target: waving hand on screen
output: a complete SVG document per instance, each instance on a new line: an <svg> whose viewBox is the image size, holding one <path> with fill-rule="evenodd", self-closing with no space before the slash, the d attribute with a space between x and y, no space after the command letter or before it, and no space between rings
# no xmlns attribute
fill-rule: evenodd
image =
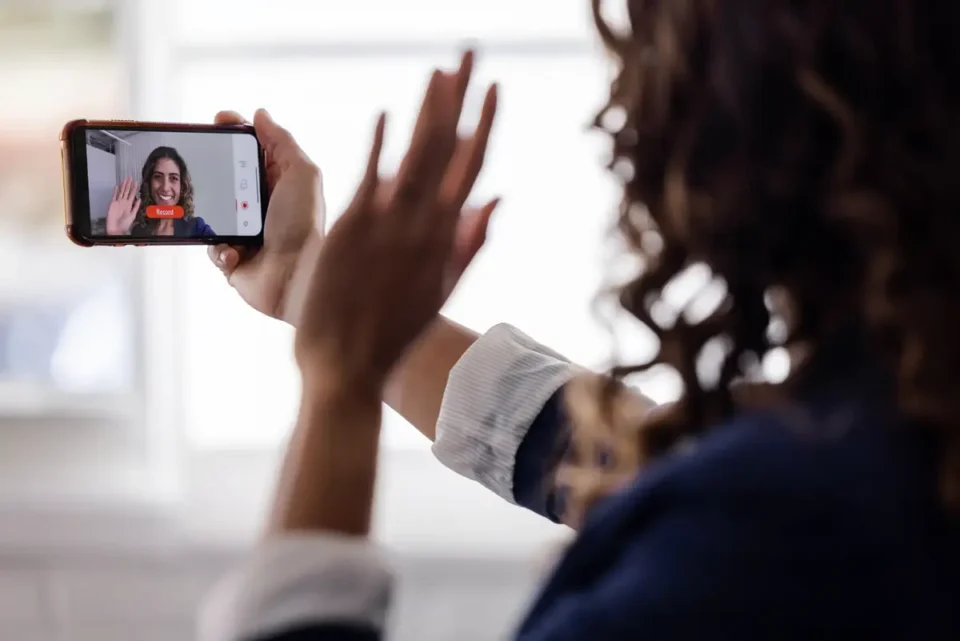
<svg viewBox="0 0 960 641"><path fill-rule="evenodd" d="M113 196L109 205L106 217L106 234L111 235L128 235L140 205L139 189L136 181L131 178L127 178L114 188Z"/></svg>

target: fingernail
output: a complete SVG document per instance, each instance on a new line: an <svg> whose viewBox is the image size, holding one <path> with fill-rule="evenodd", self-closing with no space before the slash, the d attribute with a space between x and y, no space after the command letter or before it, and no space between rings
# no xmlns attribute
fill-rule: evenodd
<svg viewBox="0 0 960 641"><path fill-rule="evenodd" d="M218 254L217 261L217 265L222 268L226 265L227 254L227 250L223 250Z"/></svg>

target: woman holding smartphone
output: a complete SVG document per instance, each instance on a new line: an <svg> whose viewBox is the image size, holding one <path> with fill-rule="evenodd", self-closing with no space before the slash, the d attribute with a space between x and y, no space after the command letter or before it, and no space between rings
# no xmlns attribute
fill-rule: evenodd
<svg viewBox="0 0 960 641"><path fill-rule="evenodd" d="M957 258L959 185L953 180L960 128L959 55L954 45L960 11L936 0L784 3L665 3L629 2L630 32L621 36L605 25L593 0L600 33L620 64L609 107L622 111L624 125L610 132L625 188L620 228L645 267L620 293L621 305L660 337L660 352L651 362L568 388L576 453L609 453L572 460L563 468L573 491L570 513L586 517L580 534L516 634L521 641L672 639L960 639L960 379L960 279ZM383 181L378 168L385 121L379 121L366 174L352 203L313 260L299 300L296 352L304 387L301 410L277 493L269 534L251 563L224 585L207 612L203 634L212 641L352 641L380 639L389 593L390 576L367 539L379 440L380 404L407 352L431 327L456 278L461 195L471 189L475 172L457 172L458 162L479 169L486 135L461 157L456 132L470 69L433 75L408 153L393 181ZM732 386L740 380L750 391L751 362L771 348L769 299L776 294L790 310L787 344L801 357L786 383L734 403ZM663 287L693 264L705 264L726 286L726 298L705 317L680 308L671 323L660 314ZM684 395L673 407L651 414L624 400L621 375L657 364L672 366L685 381ZM706 371L698 357L712 340L723 352L715 371ZM517 449L537 448L541 462L553 455L555 439L532 446L533 426Z"/></svg>
<svg viewBox="0 0 960 641"><path fill-rule="evenodd" d="M563 513L554 482L555 458L543 459L538 448L543 445L562 449L568 438L564 406L565 389L570 382L590 377L589 372L508 324L500 324L481 335L450 320L438 313L392 371L382 399L434 443L432 450L440 462L459 474L479 483L507 501L529 509L552 520L576 527L577 523ZM258 311L298 327L313 266L324 244L325 212L322 174L287 131L277 124L263 109L253 118L258 137L265 150L270 197L263 247L255 251L226 245L210 246L208 255L243 299ZM448 187L460 212L447 278L455 282L485 243L487 225L499 202L498 198L477 207L465 206L468 192ZM473 135L457 140L445 180L449 186L476 179L481 167L474 152L490 135L496 110L491 102L484 111ZM636 411L643 412L656 405L636 391L628 398ZM242 124L246 121L236 112L221 112L216 119L217 124ZM472 54L465 55L457 77L470 74Z"/></svg>
<svg viewBox="0 0 960 641"><path fill-rule="evenodd" d="M144 162L139 189L135 180L131 178L124 179L115 189L105 220L106 234L113 236L150 236L211 237L216 235L214 230L201 218L194 215L194 188L186 162L175 148L163 145L153 150ZM150 218L147 214L149 206L177 206L183 208L183 216L175 219Z"/></svg>

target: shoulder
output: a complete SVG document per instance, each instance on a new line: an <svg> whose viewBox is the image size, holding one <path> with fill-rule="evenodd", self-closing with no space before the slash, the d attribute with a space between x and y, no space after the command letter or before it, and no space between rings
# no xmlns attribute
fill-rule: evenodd
<svg viewBox="0 0 960 641"><path fill-rule="evenodd" d="M192 236L210 236L215 234L214 230L208 225L202 217L195 216L191 219L189 225L189 234Z"/></svg>
<svg viewBox="0 0 960 641"><path fill-rule="evenodd" d="M840 403L825 405L803 405L765 413L745 414L713 429L702 440L645 469L630 487L596 506L528 621L528 631L567 617L561 611L580 612L565 625L604 626L605 638L618 639L649 632L652 638L704 638L722 630L764 634L739 638L785 638L782 622L805 616L810 626L798 638L815 638L816 626L865 621L864 612L888 605L896 591L889 581L877 580L878 568L913 535L895 530L913 513L895 446L884 434L888 431L874 413L855 405ZM757 620L757 613L768 613L770 621Z"/></svg>
<svg viewBox="0 0 960 641"><path fill-rule="evenodd" d="M653 497L659 499L709 501L715 504L741 505L746 501L775 510L811 509L821 513L832 508L843 510L854 504L865 505L863 489L873 487L872 496L893 496L918 468L922 447L906 438L895 414L855 398L819 402L799 402L760 412L743 413L718 426L642 472L628 490L614 500L641 504Z"/></svg>
<svg viewBox="0 0 960 641"><path fill-rule="evenodd" d="M835 517L837 525L847 522L852 509L868 510L877 496L891 497L903 463L893 440L892 422L855 401L821 404L799 403L765 411L744 413L710 429L704 436L685 444L667 456L643 469L627 488L598 505L589 518L601 528L607 526L632 527L628 514L639 522L669 506L674 512L696 508L724 514L755 526L787 514L791 519ZM860 488L872 488L872 493L866 494Z"/></svg>

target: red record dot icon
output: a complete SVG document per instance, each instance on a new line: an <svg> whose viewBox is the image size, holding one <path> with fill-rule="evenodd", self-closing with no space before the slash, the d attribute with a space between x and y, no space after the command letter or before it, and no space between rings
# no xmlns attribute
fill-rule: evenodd
<svg viewBox="0 0 960 641"><path fill-rule="evenodd" d="M248 208L248 202L246 201L242 201L241 203L241 207L243 210L247 210Z"/></svg>

